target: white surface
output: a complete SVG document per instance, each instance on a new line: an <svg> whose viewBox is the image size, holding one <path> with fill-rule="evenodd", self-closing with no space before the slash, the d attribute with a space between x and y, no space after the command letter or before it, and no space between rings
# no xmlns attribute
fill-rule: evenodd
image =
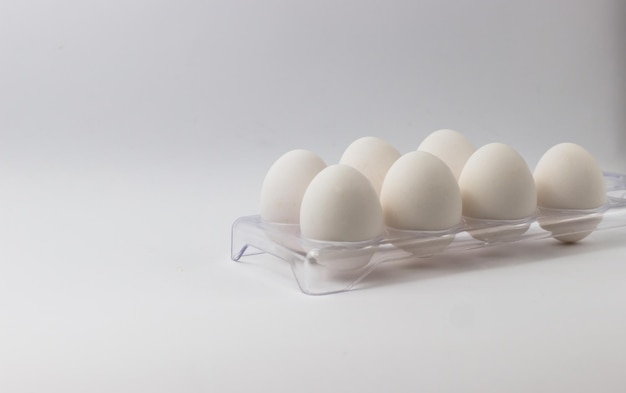
<svg viewBox="0 0 626 393"><path fill-rule="evenodd" d="M595 234L572 248L549 242L492 249L422 266L377 273L364 290L324 297L305 297L282 265L236 264L229 261L229 227L236 216L256 213L261 182L272 161L292 147L310 148L332 164L353 139L370 134L381 136L404 152L414 150L431 130L448 127L464 132L477 146L493 141L508 143L526 156L531 167L549 146L567 139L587 147L605 167L625 172L626 12L621 1L441 2L284 2L276 1L90 2L41 0L0 2L0 231L0 392L216 391L522 391L624 391L626 300L625 229Z"/></svg>

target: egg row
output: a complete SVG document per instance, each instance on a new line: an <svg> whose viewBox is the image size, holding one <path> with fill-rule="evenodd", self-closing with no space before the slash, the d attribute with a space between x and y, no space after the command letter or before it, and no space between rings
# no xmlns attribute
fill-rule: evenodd
<svg viewBox="0 0 626 393"><path fill-rule="evenodd" d="M266 222L290 224L299 224L302 235L309 239L338 242L355 242L373 239L382 235L385 227L411 231L445 231L459 226L463 218L481 220L519 220L534 216L538 207L546 209L595 209L603 206L606 197L603 174L597 162L584 148L572 143L563 143L550 148L539 161L533 175L524 160L513 148L501 143L491 143L477 149L461 134L452 130L439 130L426 137L416 150L402 155L391 145L379 138L365 137L354 141L345 151L338 165L327 166L319 156L307 150L293 150L280 157L271 167L264 180L261 193L261 217ZM564 242L575 242L587 236L598 222L589 222L582 228L540 222L545 229L551 231L554 237Z"/></svg>

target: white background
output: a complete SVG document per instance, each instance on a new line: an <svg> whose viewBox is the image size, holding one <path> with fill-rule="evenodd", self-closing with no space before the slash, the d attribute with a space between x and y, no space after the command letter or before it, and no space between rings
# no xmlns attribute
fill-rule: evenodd
<svg viewBox="0 0 626 393"><path fill-rule="evenodd" d="M301 295L286 266L230 262L230 226L236 217L255 213L264 172L279 155L293 148L311 148L332 164L351 141L367 134L384 138L404 152L414 150L428 133L439 128L456 128L478 145L494 141L509 143L527 158L531 170L542 153L557 142L572 141L586 146L606 169L626 172L626 3L622 1L274 1L5 1L0 3L0 386L1 392L226 391L624 391L626 387L626 298L625 229L596 233L579 245L565 247L550 241L492 249L453 258L437 258L422 266L372 277L363 290L323 297Z"/></svg>

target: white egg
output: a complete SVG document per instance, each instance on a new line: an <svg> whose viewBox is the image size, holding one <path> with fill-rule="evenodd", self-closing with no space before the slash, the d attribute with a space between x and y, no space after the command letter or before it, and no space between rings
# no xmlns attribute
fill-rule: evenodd
<svg viewBox="0 0 626 393"><path fill-rule="evenodd" d="M456 131L448 129L442 129L432 133L425 138L416 150L428 152L436 156L446 163L451 170L457 180L458 180L461 172L465 164L469 158L476 150L475 146L464 136L460 133Z"/></svg>
<svg viewBox="0 0 626 393"><path fill-rule="evenodd" d="M288 152L279 158L271 167L267 173L263 182L260 199L260 213L263 220L270 223L299 224L300 210L303 196L311 180L326 167L324 161L313 152L299 149Z"/></svg>
<svg viewBox="0 0 626 393"><path fill-rule="evenodd" d="M534 174L537 190L538 205L542 207L561 209L592 209L600 207L605 203L606 197L605 185L602 170L593 156L581 146L571 143L561 143L551 148L542 156L537 165Z"/></svg>
<svg viewBox="0 0 626 393"><path fill-rule="evenodd" d="M419 151L415 151L406 154L399 158L389 169L381 190L381 202L386 226L402 231L392 231L392 235L400 240L393 244L411 253L422 256L431 255L441 251L454 239L454 234L449 233L413 234L407 236L403 231L444 232L460 224L462 215L462 206L460 190L456 179L448 166L441 160L430 153Z"/></svg>
<svg viewBox="0 0 626 393"><path fill-rule="evenodd" d="M534 179L525 161L513 148L501 143L492 143L479 148L468 160L461 174L459 181L463 202L463 214L469 217L482 219L505 220L513 220L525 218L534 214L537 202Z"/></svg>
<svg viewBox="0 0 626 393"><path fill-rule="evenodd" d="M467 161L459 179L463 205L463 215L469 219L470 226L477 222L470 219L487 220L524 220L534 215L536 211L537 199L534 179L525 161L513 148L501 143L492 143L479 148ZM485 241L504 239L524 233L528 228L528 224L524 223L498 228L470 231L471 235Z"/></svg>
<svg viewBox="0 0 626 393"><path fill-rule="evenodd" d="M577 144L569 143L562 143L552 147L542 156L537 165L534 174L536 184L538 204L544 215L538 220L541 226L552 233L555 238L564 242L575 242L581 240L590 234L597 226L601 220L601 215L584 215L577 217L571 217L574 212L554 211L558 210L585 210L596 209L604 205L606 198L606 190L602 170L593 156L585 149Z"/></svg>
<svg viewBox="0 0 626 393"><path fill-rule="evenodd" d="M349 166L340 164L329 166L321 171L311 182L303 197L300 215L300 223L302 235L307 239L324 242L362 242L377 238L383 234L384 228L382 209L377 195L371 184L365 176L355 169ZM340 260L319 260L318 263L339 269L353 269L366 265L376 250L372 249L356 258Z"/></svg>
<svg viewBox="0 0 626 393"><path fill-rule="evenodd" d="M380 195L380 191L386 174L391 165L400 157L400 153L391 145L385 141L379 138L370 136L361 138L354 141L344 152L340 160L340 164L351 166L361 172L371 183L377 195Z"/></svg>
<svg viewBox="0 0 626 393"><path fill-rule="evenodd" d="M460 190L454 175L444 162L430 153L419 151L415 151L406 154L399 158L390 168L384 181L381 192L381 202L386 225L394 228L417 231L439 231L449 229L459 224L461 220L462 206Z"/></svg>
<svg viewBox="0 0 626 393"><path fill-rule="evenodd" d="M365 177L355 169L346 165L330 165L323 170L312 180L303 197L300 215L300 222L302 234L307 238L324 241L339 242L356 242L368 240L380 236L383 232L383 224L382 209L373 187Z"/></svg>

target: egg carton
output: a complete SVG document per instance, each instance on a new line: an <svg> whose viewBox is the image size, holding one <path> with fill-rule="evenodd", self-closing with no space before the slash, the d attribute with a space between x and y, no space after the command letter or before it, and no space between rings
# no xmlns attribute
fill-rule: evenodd
<svg viewBox="0 0 626 393"><path fill-rule="evenodd" d="M439 254L458 253L487 247L548 238L556 234L561 237L574 238L589 232L622 227L626 227L626 174L604 172L607 195L606 203L598 209L582 210L538 209L535 215L521 220L480 220L464 218L461 225L450 230L434 232L424 231L403 231L387 227L382 237L362 242L327 242L315 241L302 237L298 225L266 223L258 215L241 217L232 225L231 255L232 261L241 261L243 257L257 257L261 254L268 254L288 263L299 287L303 293L311 295L322 295L354 290L373 271L382 264L411 261Z"/></svg>

